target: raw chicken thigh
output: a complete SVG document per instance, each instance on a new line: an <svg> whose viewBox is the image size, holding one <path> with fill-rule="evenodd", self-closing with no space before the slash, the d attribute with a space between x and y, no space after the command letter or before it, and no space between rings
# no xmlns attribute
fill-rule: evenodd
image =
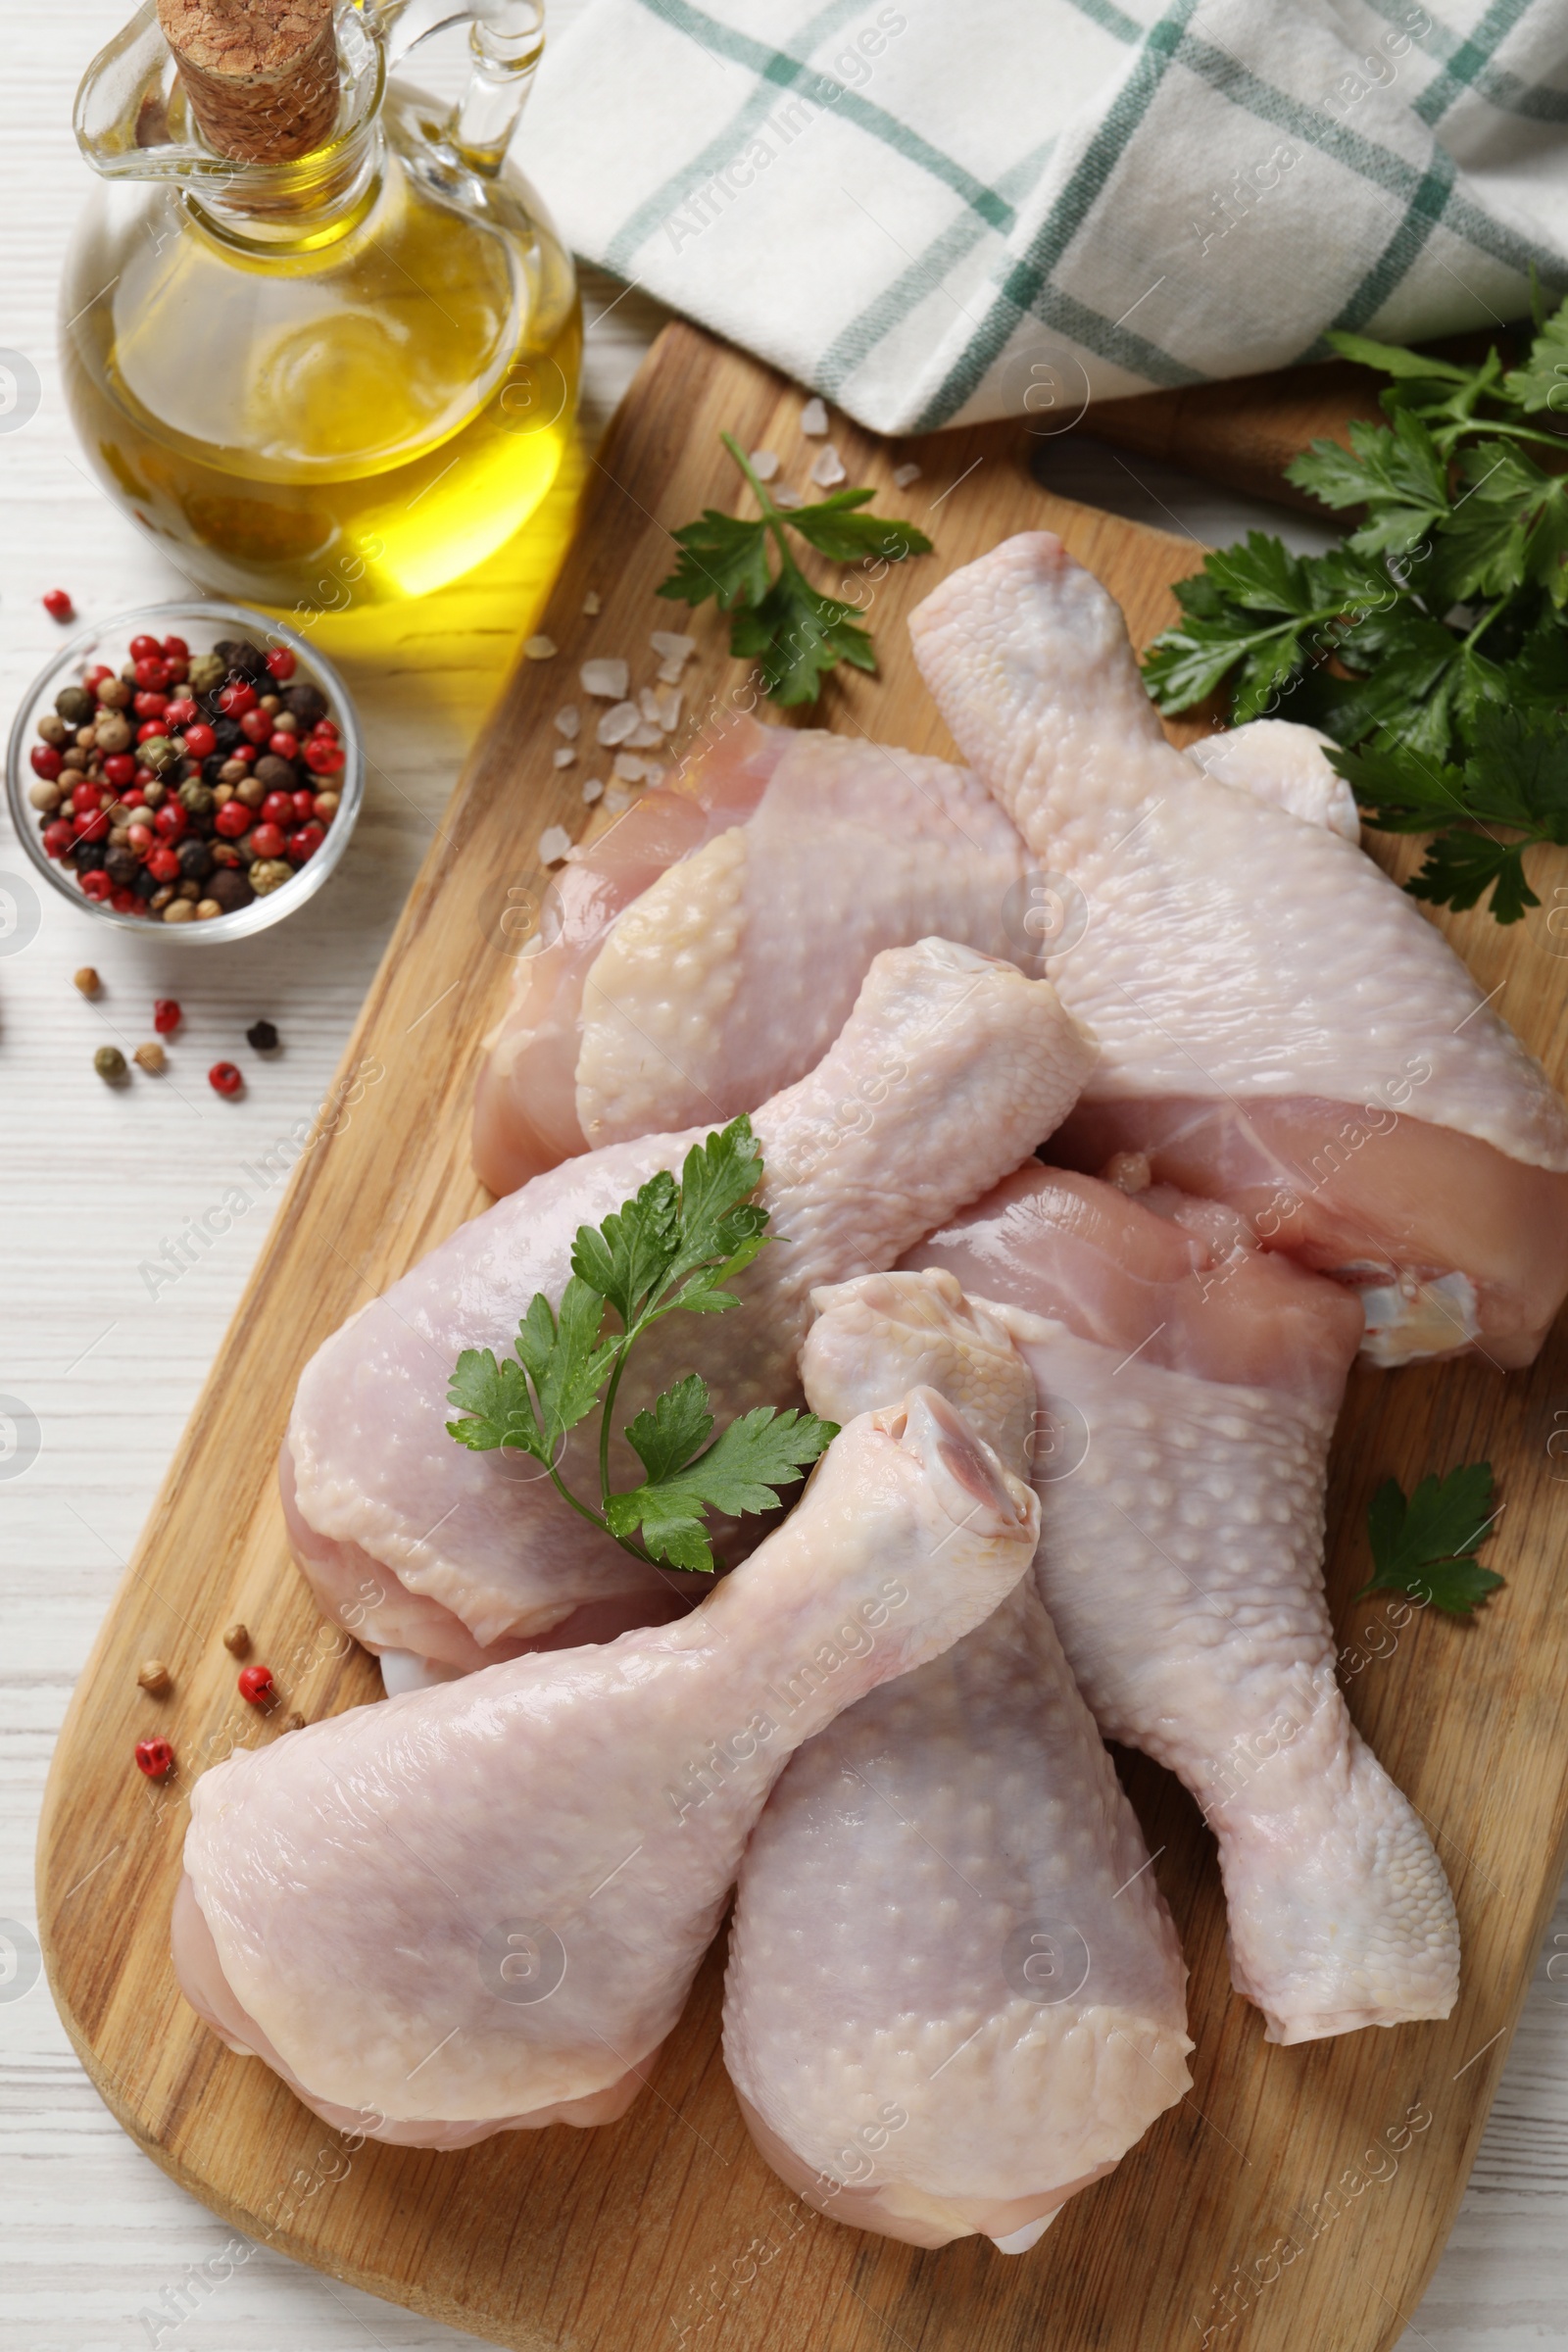
<svg viewBox="0 0 1568 2352"><path fill-rule="evenodd" d="M1335 1643L1321 1578L1327 1446L1360 1325L1354 1295L1252 1247L1232 1212L1159 1187L1132 1200L1111 1185L1031 1163L911 1253L906 1263L945 1268L1007 1326L1033 1371L1044 1418L1032 1471L1044 1510L1037 1575L1046 1604L1100 1731L1167 1764L1196 1796L1218 1838L1235 1987L1264 2011L1269 2040L1294 2043L1370 2025L1447 2016L1458 1987L1458 1935L1451 1895L1422 1822L1355 1732L1335 1677Z"/></svg>
<svg viewBox="0 0 1568 2352"><path fill-rule="evenodd" d="M174 1928L175 1961L186 1995L232 2047L261 2055L324 2119L409 2145L457 2147L508 2128L609 2122L626 2109L679 2014L758 1813L791 1750L878 1683L922 1664L981 1621L1027 1573L1039 1529L1037 1501L934 1392L915 1390L893 1409L860 1417L835 1440L795 1513L689 1618L598 1648L518 1659L476 1676L340 1715L213 1768L195 1784Z"/></svg>
<svg viewBox="0 0 1568 2352"><path fill-rule="evenodd" d="M1010 2252L1033 2243L1071 2192L1103 2174L1189 2086L1183 1963L1140 1833L1032 1581L1025 1581L983 1624L936 1661L859 1700L797 1754L769 1800L742 1866L725 1994L725 2058L759 2149L797 2192L843 2223L930 2247L978 2230ZM854 1415L919 1380L940 1391L1010 1467L1022 1469L1034 1412L1033 1382L1004 1327L946 1274L880 1274L814 1295L819 1313L802 1354L807 1396L824 1415Z"/></svg>
<svg viewBox="0 0 1568 2352"><path fill-rule="evenodd" d="M466 1451L447 1435L447 1383L462 1349L488 1346L506 1354L533 1293L560 1299L577 1227L597 1224L659 1169L676 1170L701 1130L612 1146L555 1168L462 1229L324 1344L303 1373L284 1448L283 1492L297 1555L327 1609L350 1622L368 1647L410 1651L470 1670L554 1634L556 1643L600 1640L689 1606L691 1584L644 1566L574 1514L529 1457ZM735 1286L742 1305L720 1317L671 1316L642 1341L620 1396L619 1427L672 1380L696 1368L710 1382L717 1417L797 1398L796 1363L813 1285L887 1265L922 1234L989 1187L1061 1121L1092 1064L1093 1048L1045 983L953 944L933 939L875 957L845 1031L812 1075L761 1105L755 1118L774 1241ZM598 1491L591 1421L571 1437L561 1468L566 1483ZM614 1457L622 1487L642 1475L617 1433Z"/></svg>
<svg viewBox="0 0 1568 2352"><path fill-rule="evenodd" d="M1474 1346L1501 1367L1532 1360L1568 1285L1568 1114L1539 1068L1416 906L1336 829L1309 756L1253 732L1215 777L1167 743L1139 676L1118 607L1053 535L1016 537L944 581L910 621L919 664L958 744L1072 906L1049 969L1068 1006L1097 1032L1102 1056L1056 1157L1098 1170L1119 1152L1147 1154L1155 1177L1232 1203L1265 1245L1362 1288L1371 1351L1388 1364ZM1276 799L1320 789L1320 822L1308 822L1261 796L1268 766L1290 765Z"/></svg>
<svg viewBox="0 0 1568 2352"><path fill-rule="evenodd" d="M789 1085L816 1064L845 1022L874 954L934 933L996 956L1014 957L1027 859L1018 834L981 784L939 760L819 731L796 731L739 720L673 788L650 793L596 843L576 852L554 885L538 952L519 960L513 1003L489 1044L475 1098L474 1161L480 1179L499 1195L582 1151L694 1124L719 1125Z"/></svg>

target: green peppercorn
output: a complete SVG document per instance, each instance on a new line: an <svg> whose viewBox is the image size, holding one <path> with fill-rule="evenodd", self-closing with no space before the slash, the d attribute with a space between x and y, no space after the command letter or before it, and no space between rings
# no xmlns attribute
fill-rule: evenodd
<svg viewBox="0 0 1568 2352"><path fill-rule="evenodd" d="M228 670L223 660L215 652L194 657L189 663L188 686L193 694L200 695L212 693L223 683Z"/></svg>
<svg viewBox="0 0 1568 2352"><path fill-rule="evenodd" d="M213 790L196 776L179 784L177 797L189 814L196 816L206 816L212 813L216 805Z"/></svg>
<svg viewBox="0 0 1568 2352"><path fill-rule="evenodd" d="M96 1051L94 1056L94 1067L99 1076L107 1082L116 1083L123 1081L127 1073L125 1058L120 1049L111 1045L105 1045Z"/></svg>
<svg viewBox="0 0 1568 2352"><path fill-rule="evenodd" d="M68 686L57 694L55 708L60 717L73 727L80 727L92 718L94 708L93 698L80 686Z"/></svg>
<svg viewBox="0 0 1568 2352"><path fill-rule="evenodd" d="M154 736L139 744L138 751L142 761L148 766L156 770L161 770L172 763L179 755L171 739L165 736Z"/></svg>

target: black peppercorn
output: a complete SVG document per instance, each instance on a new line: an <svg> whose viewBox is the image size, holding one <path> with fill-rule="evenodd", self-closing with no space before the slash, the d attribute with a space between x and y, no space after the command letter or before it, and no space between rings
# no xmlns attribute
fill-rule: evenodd
<svg viewBox="0 0 1568 2352"><path fill-rule="evenodd" d="M328 715L328 703L320 688L311 681L300 679L284 687L281 697L284 708L297 717L302 729L309 729Z"/></svg>
<svg viewBox="0 0 1568 2352"><path fill-rule="evenodd" d="M130 848L111 846L107 849L104 863L112 883L119 889L132 889L141 870L140 862Z"/></svg>
<svg viewBox="0 0 1568 2352"><path fill-rule="evenodd" d="M202 779L210 786L214 786L220 780L221 770L229 755L220 750L216 750L202 761L201 770Z"/></svg>
<svg viewBox="0 0 1568 2352"><path fill-rule="evenodd" d="M93 842L79 838L71 848L68 855L78 872L84 873L105 868L107 861L107 845L102 842Z"/></svg>
<svg viewBox="0 0 1568 2352"><path fill-rule="evenodd" d="M225 662L229 673L255 683L268 674L265 655L249 640L222 640L216 643L213 650L218 657Z"/></svg>
<svg viewBox="0 0 1568 2352"><path fill-rule="evenodd" d="M257 780L269 791L290 792L297 788L298 778L295 764L270 752L257 760L253 772Z"/></svg>
<svg viewBox="0 0 1568 2352"><path fill-rule="evenodd" d="M209 845L201 838L186 838L178 844L175 853L179 862L182 880L202 882L213 871L213 859Z"/></svg>
<svg viewBox="0 0 1568 2352"><path fill-rule="evenodd" d="M235 911L253 902L255 895L253 888L243 873L225 863L215 868L208 884L208 896L217 902L226 912Z"/></svg>
<svg viewBox="0 0 1568 2352"><path fill-rule="evenodd" d="M245 740L239 723L235 719L220 715L212 721L217 749L226 757L239 744Z"/></svg>
<svg viewBox="0 0 1568 2352"><path fill-rule="evenodd" d="M270 1020L260 1019L249 1027L246 1032L247 1043L257 1052L269 1053L276 1050L279 1042L277 1029Z"/></svg>
<svg viewBox="0 0 1568 2352"><path fill-rule="evenodd" d="M145 902L150 901L157 892L159 887L156 879L143 865L138 871L131 886L138 898Z"/></svg>

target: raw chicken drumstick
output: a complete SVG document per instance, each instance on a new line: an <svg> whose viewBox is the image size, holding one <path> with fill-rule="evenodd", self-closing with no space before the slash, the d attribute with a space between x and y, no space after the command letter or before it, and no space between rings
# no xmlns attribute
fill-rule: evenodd
<svg viewBox="0 0 1568 2352"><path fill-rule="evenodd" d="M1335 1678L1335 1642L1322 1583L1326 1451L1360 1324L1354 1295L1252 1246L1231 1211L1158 1187L1132 1200L1110 1185L1031 1162L910 1254L907 1263L945 1268L1007 1326L1032 1369L1044 1417L1032 1470L1044 1510L1037 1575L1044 1599L1100 1731L1168 1765L1195 1795L1216 1835L1227 1905L1233 1984L1265 2013L1268 2040L1294 2043L1370 2025L1447 2016L1458 1988L1458 1932L1451 1896L1425 1828L1355 1731Z"/></svg>
<svg viewBox="0 0 1568 2352"><path fill-rule="evenodd" d="M943 761L819 731L796 731L741 719L672 788L654 791L563 868L553 884L537 952L518 960L513 1002L488 1046L475 1099L474 1166L497 1195L585 1150L695 1124L723 1125L814 1067L847 1019L873 955L933 933L1011 960L1024 941L1026 853L1016 832L983 785Z"/></svg>
<svg viewBox="0 0 1568 2352"><path fill-rule="evenodd" d="M175 1962L188 1998L233 2048L262 2055L320 2116L407 2145L458 2147L504 2129L612 2121L629 2106L713 1936L748 1834L790 1751L868 1690L930 1659L987 1615L1028 1571L1039 1528L1037 1501L935 1393L915 1389L896 1408L860 1417L834 1441L794 1514L688 1618L592 1649L522 1657L487 1672L328 1719L209 1770L195 1785L174 1924Z"/></svg>
<svg viewBox="0 0 1568 2352"><path fill-rule="evenodd" d="M976 1631L936 1660L860 1700L798 1752L769 1799L742 1865L725 1995L725 2058L758 2148L791 2187L840 2222L930 2247L978 2230L1009 2252L1032 2245L1071 2192L1103 2174L1189 2086L1183 1962L1140 1832L1032 1582L1026 1579ZM1004 1328L944 1273L876 1275L813 1295L820 1311L801 1357L808 1398L827 1416L854 1415L917 1381L941 1392L1010 1468L1022 1469L1034 1411L1033 1381Z"/></svg>
<svg viewBox="0 0 1568 2352"><path fill-rule="evenodd" d="M461 1350L488 1346L505 1354L534 1292L560 1299L577 1227L597 1224L659 1169L676 1171L701 1130L616 1145L563 1164L466 1225L325 1343L303 1372L283 1451L282 1488L297 1556L326 1608L371 1648L407 1651L470 1671L554 1635L552 1646L593 1641L680 1612L692 1599L691 1581L652 1571L580 1519L527 1456L468 1452L446 1434L448 1383ZM673 1379L695 1369L710 1382L716 1418L798 1398L796 1363L813 1285L885 1266L956 1207L981 1194L1057 1125L1081 1088L1094 1049L1045 983L939 939L877 956L843 1033L813 1074L763 1104L755 1118L773 1242L735 1286L742 1304L720 1317L671 1316L641 1343L621 1392L617 1429ZM561 1471L568 1486L598 1492L592 1421L570 1438ZM642 1475L617 1433L613 1454L621 1487Z"/></svg>
<svg viewBox="0 0 1568 2352"><path fill-rule="evenodd" d="M1142 684L1118 606L1052 534L1017 536L943 582L910 620L918 662L956 740L1057 882L1063 950L1046 965L1069 1008L1096 1031L1102 1056L1055 1158L1099 1170L1120 1152L1147 1155L1155 1177L1235 1205L1264 1244L1362 1288L1371 1355L1389 1364L1475 1346L1500 1367L1532 1361L1568 1285L1568 1116L1550 1084L1416 905L1326 820L1306 823L1259 794L1259 771L1303 757L1297 729L1286 751L1259 731L1232 757L1238 784L1216 780L1171 747Z"/></svg>

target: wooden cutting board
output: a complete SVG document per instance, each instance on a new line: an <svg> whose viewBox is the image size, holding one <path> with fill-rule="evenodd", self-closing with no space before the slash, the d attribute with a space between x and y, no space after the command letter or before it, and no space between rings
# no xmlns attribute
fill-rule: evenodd
<svg viewBox="0 0 1568 2352"><path fill-rule="evenodd" d="M624 655L649 677L648 631L683 622L652 594L672 558L667 530L742 493L717 432L783 453L788 478L804 479L797 389L687 326L656 346L590 474L582 524L543 623L560 656L519 664L464 776L366 1004L338 1087L312 1139L74 1698L54 1764L40 1847L38 1908L53 1989L78 2052L113 2112L157 2163L249 2237L504 2345L593 2352L729 2346L741 2352L1014 2352L1044 2344L1137 2352L1245 2343L1251 2352L1368 2352L1399 2335L1443 2245L1474 2155L1564 1858L1568 1764L1559 1719L1568 1602L1556 1563L1568 1425L1568 1351L1561 1329L1532 1373L1503 1380L1475 1363L1352 1378L1332 1475L1330 1582L1352 1714L1431 1826L1455 1889L1464 1935L1463 1995L1452 2019L1292 2049L1265 2047L1259 2015L1230 1992L1212 1844L1177 1785L1137 1757L1122 1761L1190 1960L1195 2089L1023 2259L972 2238L931 2253L852 2232L802 2208L752 2152L718 2057L718 1950L637 2106L613 2129L512 2133L449 2156L347 2142L304 2110L260 2063L231 2057L182 2004L168 1962L168 1924L191 1785L233 1745L279 1738L285 1709L314 1717L378 1696L376 1671L341 1629L324 1622L287 1556L272 1466L298 1371L323 1336L485 1201L466 1165L467 1109L477 1042L497 1017L539 887L534 847L546 822L581 829L583 763L558 774L551 722L588 654ZM1031 478L1029 433L1009 424L888 448L842 422L834 430L851 477L928 528L940 552L888 574L871 603L883 675L829 686L819 722L937 753L951 748L914 670L902 619L940 577L1021 526L1052 526L1120 599L1139 642L1171 617L1169 583L1197 566L1199 547L1050 497ZM1475 1628L1349 1601L1368 1572L1361 1529L1372 1487L1489 1454L1508 1504L1490 1555L1508 1583ZM1482 983L1560 1080L1568 1060L1568 972L1543 912L1507 934L1482 916L1443 919ZM220 1630L242 1618L282 1690L271 1720L243 1705ZM698 616L689 707L738 686L711 612ZM176 1744L178 1775L159 1789L133 1770L131 1742L157 1729ZM159 1701L136 1689L138 1659L165 1657L174 1689ZM912 457L924 470L901 492L891 470Z"/></svg>

